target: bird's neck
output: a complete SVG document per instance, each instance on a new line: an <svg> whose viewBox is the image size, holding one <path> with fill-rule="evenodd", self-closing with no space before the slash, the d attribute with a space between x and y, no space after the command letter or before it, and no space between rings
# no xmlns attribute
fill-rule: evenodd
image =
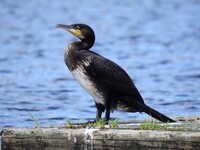
<svg viewBox="0 0 200 150"><path fill-rule="evenodd" d="M95 41L85 40L81 40L83 41L79 41L73 42L68 45L68 49L71 50L77 50L75 51L84 50L88 50L93 46L94 42Z"/></svg>
<svg viewBox="0 0 200 150"><path fill-rule="evenodd" d="M66 64L70 70L74 70L77 66L78 59L79 61L80 59L78 53L78 51L84 50L88 50L93 46L94 42L93 43L81 41L75 41L77 42L73 42L69 44L65 50L64 57L64 59Z"/></svg>

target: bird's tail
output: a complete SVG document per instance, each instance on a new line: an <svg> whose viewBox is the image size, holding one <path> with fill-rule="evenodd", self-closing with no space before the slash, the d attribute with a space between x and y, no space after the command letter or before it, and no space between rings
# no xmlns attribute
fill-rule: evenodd
<svg viewBox="0 0 200 150"><path fill-rule="evenodd" d="M172 119L159 112L152 108L148 106L143 102L143 103L130 97L122 97L117 103L116 108L123 111L132 112L144 112L148 114L154 118L158 120L166 123L169 122L177 122Z"/></svg>
<svg viewBox="0 0 200 150"><path fill-rule="evenodd" d="M141 108L140 106L142 112L144 112L148 114L154 118L159 120L160 121L167 123L168 122L177 122L172 119L159 112L148 106L144 104L141 104Z"/></svg>

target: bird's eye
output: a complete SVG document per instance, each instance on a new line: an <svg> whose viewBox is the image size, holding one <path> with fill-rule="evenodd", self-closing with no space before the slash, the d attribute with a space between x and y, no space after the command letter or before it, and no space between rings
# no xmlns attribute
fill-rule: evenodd
<svg viewBox="0 0 200 150"><path fill-rule="evenodd" d="M77 25L76 28L80 30L80 26Z"/></svg>

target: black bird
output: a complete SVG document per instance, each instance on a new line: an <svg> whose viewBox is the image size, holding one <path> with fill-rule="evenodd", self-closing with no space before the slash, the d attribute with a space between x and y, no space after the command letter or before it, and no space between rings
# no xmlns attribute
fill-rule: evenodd
<svg viewBox="0 0 200 150"><path fill-rule="evenodd" d="M90 50L93 45L95 41L95 36L94 32L92 28L85 24L75 24L69 25L57 24L56 28L60 28L70 32L75 36L81 40L79 41L73 42L68 45L65 49L64 58L66 64L69 69L74 77L80 84L94 99L97 110L96 116L96 120L100 119L103 112L106 110L105 115L105 120L109 122L110 116L110 112L115 109L120 110L127 112L144 112L157 119L163 122L176 122L170 118L151 108L145 104L143 99L133 82L127 73L119 66L115 63L108 59Z"/></svg>

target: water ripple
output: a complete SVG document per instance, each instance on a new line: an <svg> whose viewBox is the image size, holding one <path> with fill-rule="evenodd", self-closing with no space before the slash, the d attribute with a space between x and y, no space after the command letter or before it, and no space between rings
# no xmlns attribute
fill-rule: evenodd
<svg viewBox="0 0 200 150"><path fill-rule="evenodd" d="M77 39L63 31L55 29L55 25L58 23L70 24L78 22L83 22L89 24L94 28L96 35L96 42L92 50L116 62L126 70L135 83L144 98L146 103L156 109L170 116L199 115L200 96L199 92L200 86L200 65L199 61L200 51L200 44L199 40L200 34L200 4L195 0L186 1L182 0L165 1L161 0L141 1L134 1L130 0L124 1L119 0L113 1L102 1L83 1L78 9L74 9L77 5L77 1L29 1L26 6L24 0L18 1L10 1L2 0L0 3L1 24L0 33L1 33L0 40L1 45L0 50L0 99L1 103L0 108L0 130L4 127L25 127L36 126L27 112L31 112L40 122L43 125L58 124L62 124L66 123L66 119L78 122L92 120L95 118L95 113L96 109L92 99L74 80L70 72L67 70L63 59L64 47L70 42ZM113 112L112 118L131 119L140 119L148 117L145 114Z"/></svg>

